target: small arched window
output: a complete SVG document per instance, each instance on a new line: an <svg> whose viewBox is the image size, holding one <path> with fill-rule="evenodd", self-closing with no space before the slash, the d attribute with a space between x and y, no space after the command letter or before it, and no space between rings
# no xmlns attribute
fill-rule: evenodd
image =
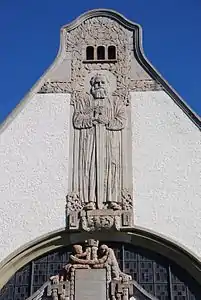
<svg viewBox="0 0 201 300"><path fill-rule="evenodd" d="M109 46L108 49L108 59L116 59L116 47L114 46Z"/></svg>
<svg viewBox="0 0 201 300"><path fill-rule="evenodd" d="M103 46L98 46L97 51L97 59L100 60L104 60L105 58L105 47Z"/></svg>
<svg viewBox="0 0 201 300"><path fill-rule="evenodd" d="M88 46L86 49L86 60L94 60L94 47L92 46Z"/></svg>

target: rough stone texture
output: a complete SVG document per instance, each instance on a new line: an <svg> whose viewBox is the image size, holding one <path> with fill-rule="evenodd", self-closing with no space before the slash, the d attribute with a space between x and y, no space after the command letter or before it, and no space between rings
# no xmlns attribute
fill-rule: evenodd
<svg viewBox="0 0 201 300"><path fill-rule="evenodd" d="M200 132L198 129L165 92L161 91L155 92L132 92L132 98L131 103L132 107L133 163L133 178L134 190L135 224L151 230L170 238L186 247L199 256L201 255L201 178L200 174L201 156L201 151Z"/></svg>
<svg viewBox="0 0 201 300"><path fill-rule="evenodd" d="M19 247L44 234L65 226L65 198L67 193L68 183L68 174L69 124L70 94L54 94L42 95L36 94L10 124L1 134L0 139L0 192L1 196L0 207L0 261Z"/></svg>

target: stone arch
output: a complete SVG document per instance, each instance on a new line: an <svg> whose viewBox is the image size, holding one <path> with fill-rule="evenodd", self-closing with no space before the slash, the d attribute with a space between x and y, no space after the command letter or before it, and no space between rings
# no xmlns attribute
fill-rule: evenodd
<svg viewBox="0 0 201 300"><path fill-rule="evenodd" d="M168 258L187 271L187 273L191 276L201 285L201 279L200 275L201 271L201 261L191 253L183 247L169 240L150 231L140 228L134 228L129 230L129 232L114 232L112 235L108 232L98 232L93 234L93 238L103 241L125 243L146 248L147 249L162 255ZM21 268L31 261L47 253L72 244L85 241L87 239L92 237L91 233L85 233L77 231L78 232L71 233L64 229L55 231L39 238L31 242L20 248L6 258L0 265L0 288L2 288L13 275Z"/></svg>

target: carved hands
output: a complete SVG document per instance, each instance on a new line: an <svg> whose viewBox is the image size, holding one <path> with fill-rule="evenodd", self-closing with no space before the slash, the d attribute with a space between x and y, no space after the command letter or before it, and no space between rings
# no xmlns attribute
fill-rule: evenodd
<svg viewBox="0 0 201 300"><path fill-rule="evenodd" d="M100 124L106 125L110 122L109 121L105 113L104 108L103 106L98 106L93 108L93 114L94 116L92 120L93 125Z"/></svg>
<svg viewBox="0 0 201 300"><path fill-rule="evenodd" d="M75 127L75 128L80 129L85 128L89 128L93 126L94 125L101 124L106 125L110 122L109 121L104 111L104 107L102 106L90 106L89 103L84 103L80 104L77 104L77 108L75 110L73 119L73 123Z"/></svg>
<svg viewBox="0 0 201 300"><path fill-rule="evenodd" d="M75 277L75 269L101 269L105 268L107 273L107 282L112 284L111 287L111 294L116 297L110 299L128 300L129 298L117 297L117 284L119 293L128 292L129 285L133 282L131 276L121 272L116 258L113 249L104 244L102 244L98 249L98 241L94 240L87 240L87 245L84 252L82 246L77 244L73 246L73 255L70 256L70 262L66 265L62 269L59 274L50 278L50 284L48 294L52 299L57 300L61 299L66 300L75 299L69 296L74 295Z"/></svg>

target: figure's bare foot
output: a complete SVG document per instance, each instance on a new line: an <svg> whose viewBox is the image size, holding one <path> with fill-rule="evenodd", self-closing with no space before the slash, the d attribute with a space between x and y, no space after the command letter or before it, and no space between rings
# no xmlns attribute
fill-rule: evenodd
<svg viewBox="0 0 201 300"><path fill-rule="evenodd" d="M110 204L110 208L114 210L121 210L121 206L117 203L115 202L111 202Z"/></svg>
<svg viewBox="0 0 201 300"><path fill-rule="evenodd" d="M86 210L95 210L96 209L95 204L94 202L90 202L86 204L85 207Z"/></svg>

